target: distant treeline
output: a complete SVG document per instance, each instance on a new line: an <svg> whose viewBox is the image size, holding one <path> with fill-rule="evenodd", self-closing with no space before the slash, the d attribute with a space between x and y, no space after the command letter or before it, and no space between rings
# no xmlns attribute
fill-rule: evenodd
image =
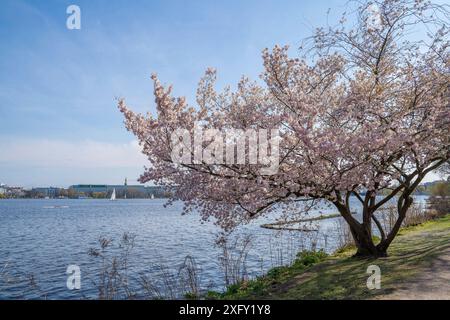
<svg viewBox="0 0 450 320"><path fill-rule="evenodd" d="M69 198L71 199L86 198L102 199L111 197L112 190L98 192L94 191L86 191L82 192L72 188L51 188L35 188L28 190L20 189L20 192L8 193L0 193L0 199L9 198ZM171 191L162 187L153 187L137 188L130 186L126 188L121 187L116 189L116 198L140 199L157 198L167 198L171 197L172 193ZM419 185L414 193L416 195L426 195L431 196L438 191L435 189L443 188L443 186L449 186L449 182L445 181L435 181Z"/></svg>

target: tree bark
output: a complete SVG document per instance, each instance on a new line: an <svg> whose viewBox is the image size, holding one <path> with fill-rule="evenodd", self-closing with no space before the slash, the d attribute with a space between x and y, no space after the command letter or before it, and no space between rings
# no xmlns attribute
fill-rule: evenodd
<svg viewBox="0 0 450 320"><path fill-rule="evenodd" d="M435 163L424 170L419 168L411 174L403 174L405 180L387 196L376 204L376 193L367 192L364 199L356 193L352 191L346 193L345 202L340 192L336 192L337 198L333 203L348 224L357 249L355 256L362 257L370 257L375 258L387 256L387 250L398 233L402 225L408 211L413 202L412 194L427 173L437 168L445 162L448 158L440 160L438 158ZM391 231L387 235L384 231L381 224L375 216L375 212L397 195L399 196L397 203L397 218ZM352 192L356 195L363 207L362 214L362 224L351 215L349 197ZM381 240L378 244L374 243L372 236L372 219L380 232Z"/></svg>
<svg viewBox="0 0 450 320"><path fill-rule="evenodd" d="M357 248L357 253L353 256L360 257L371 257L375 258L382 257L387 257L387 248L382 247L378 247L373 241L372 234L367 232L366 228L361 224L360 230L353 230L352 233L355 244Z"/></svg>
<svg viewBox="0 0 450 320"><path fill-rule="evenodd" d="M370 223L374 213L370 208L363 204L363 213L365 216L362 223L353 218L350 212L350 208L342 203L334 203L348 224L356 247L357 247L356 257L370 257L375 258L387 256L387 250L399 231L406 216L408 210L413 202L413 199L410 195L410 191L400 196L397 206L398 216L393 228L387 235L384 233L380 223L375 219L377 227L380 228L381 241L377 244L374 243L372 236L372 224Z"/></svg>
<svg viewBox="0 0 450 320"><path fill-rule="evenodd" d="M340 203L335 203L335 204L339 211L348 224L355 244L357 248L356 257L383 257L387 256L387 248L378 247L374 242L372 236L370 220L364 219L363 223L358 222L355 218L352 217L350 210L347 206ZM371 217L371 212L368 217ZM367 208L363 209L367 211ZM368 221L370 223L364 223Z"/></svg>

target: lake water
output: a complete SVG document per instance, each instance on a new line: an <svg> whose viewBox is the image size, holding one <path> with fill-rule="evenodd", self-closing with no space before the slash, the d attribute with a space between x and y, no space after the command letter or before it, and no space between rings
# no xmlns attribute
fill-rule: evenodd
<svg viewBox="0 0 450 320"><path fill-rule="evenodd" d="M217 260L222 250L215 245L217 235L220 230L212 223L201 223L198 214L181 216L182 203L177 203L164 209L165 200L123 200L115 201L86 199L82 200L40 200L25 199L21 200L0 200L0 299L41 298L63 299L97 298L98 292L94 284L101 265L99 260L87 254L90 248L98 247L99 236L113 238L116 245L125 231L135 235L135 246L130 256L129 263L130 278L136 278L143 274L151 278L160 277L160 270L155 265L164 265L175 272L187 255L193 256L201 270L200 274L203 286L220 291L224 286L224 276ZM247 271L250 277L260 275L272 267L291 262L296 252L302 249L309 249L313 242L328 251L333 251L337 245L336 219L320 221L319 232L307 233L295 231L278 231L261 228L261 223L273 222L275 217L266 217L239 228L235 236L251 234L252 240L246 263ZM81 270L81 290L69 291L66 285L67 278L66 271L67 265L78 265ZM328 209L328 213L336 213L334 209Z"/></svg>

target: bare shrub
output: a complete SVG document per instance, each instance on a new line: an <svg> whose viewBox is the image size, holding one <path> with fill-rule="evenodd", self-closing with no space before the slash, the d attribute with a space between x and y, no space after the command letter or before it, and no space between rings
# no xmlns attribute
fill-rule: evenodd
<svg viewBox="0 0 450 320"><path fill-rule="evenodd" d="M178 273L178 277L180 284L180 286L183 291L183 296L191 298L199 298L201 293L201 271L198 266L195 259L191 256L187 256L184 261L180 268Z"/></svg>
<svg viewBox="0 0 450 320"><path fill-rule="evenodd" d="M201 279L201 271L194 257L187 255L178 270L169 267L167 263L164 262L162 257L159 258L159 262L152 264L152 276L141 274L139 281L141 291L140 296L145 299L178 299L182 298L199 299L204 290Z"/></svg>
<svg viewBox="0 0 450 320"><path fill-rule="evenodd" d="M92 257L97 258L101 260L101 265L97 281L93 280L94 284L98 290L98 298L103 300L124 299L131 299L137 294L132 290L130 289L129 282L128 267L129 269L129 255L135 244L135 236L128 233L124 233L117 248L111 248L114 239L104 237L100 237L98 241L98 248L93 248L89 249L88 254ZM114 255L114 250L119 250L119 255ZM111 249L111 253L108 249Z"/></svg>
<svg viewBox="0 0 450 320"><path fill-rule="evenodd" d="M224 236L219 237L216 243L219 248L221 248L221 253L218 258L219 265L223 273L225 283L228 287L229 285L239 283L248 279L248 275L246 265L247 256L251 246L252 239L250 235L241 235L243 236L238 236L231 240Z"/></svg>
<svg viewBox="0 0 450 320"><path fill-rule="evenodd" d="M442 216L450 213L450 196L448 197L431 196L429 200L430 209L436 211L436 215Z"/></svg>
<svg viewBox="0 0 450 320"><path fill-rule="evenodd" d="M431 195L428 201L431 209L436 211L437 215L444 215L450 213L450 182L442 181L436 183L431 189ZM450 166L446 166L447 171Z"/></svg>
<svg viewBox="0 0 450 320"><path fill-rule="evenodd" d="M402 224L403 227L414 226L436 218L436 212L432 210L428 210L423 203L415 203L409 208L404 220ZM383 227L386 232L390 232L392 229L397 219L398 214L397 209L395 205L390 205L379 210L378 217Z"/></svg>
<svg viewBox="0 0 450 320"><path fill-rule="evenodd" d="M142 289L142 298L147 299L176 299L182 297L182 291L180 288L177 273L172 269L160 258L159 262L152 264L152 275L150 276L146 274L141 274L139 282Z"/></svg>
<svg viewBox="0 0 450 320"><path fill-rule="evenodd" d="M420 203L419 204L415 204L410 207L403 223L403 226L411 226L418 225L427 221L429 221L437 217L436 212L432 210L427 210L424 205L425 204Z"/></svg>
<svg viewBox="0 0 450 320"><path fill-rule="evenodd" d="M272 268L292 264L297 258L298 252L305 251L316 251L319 246L323 249L327 246L328 237L320 232L317 227L313 229L302 228L297 230L290 230L282 229L271 233L268 240L270 264Z"/></svg>
<svg viewBox="0 0 450 320"><path fill-rule="evenodd" d="M347 223L341 219L336 219L335 223L336 227L336 233L337 231L336 240L337 242L336 247L336 251L338 252L344 250L349 247L355 244L349 227Z"/></svg>

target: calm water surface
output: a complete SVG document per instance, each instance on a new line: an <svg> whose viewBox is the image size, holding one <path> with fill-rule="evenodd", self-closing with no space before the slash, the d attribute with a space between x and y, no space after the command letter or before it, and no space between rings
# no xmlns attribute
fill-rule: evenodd
<svg viewBox="0 0 450 320"><path fill-rule="evenodd" d="M86 199L82 200L38 200L24 199L22 200L0 200L0 299L31 298L40 298L43 291L49 299L68 299L95 298L98 293L92 281L100 268L99 261L88 255L89 248L97 247L99 237L104 236L115 239L116 243L125 231L136 235L134 248L130 257L130 275L136 277L140 274L157 277L159 272L155 270L154 264L164 264L176 271L187 255L193 256L200 267L202 282L214 289L221 289L224 285L223 276L217 260L222 250L214 245L219 229L211 223L200 223L198 214L181 216L182 202L163 208L164 200L123 200L115 201ZM336 245L336 219L320 221L320 235L307 235L305 240L305 233L267 230L260 227L260 223L273 222L273 217L261 219L238 229L237 234L252 234L252 243L247 262L247 269L250 276L258 275L277 265L289 263L296 252L311 245L312 237L318 246L332 252ZM81 267L82 278L81 291L69 291L66 286L66 267L71 264L75 264ZM30 283L36 283L36 290L29 290ZM334 209L328 209L329 213L333 213ZM31 277L32 281L22 281Z"/></svg>

